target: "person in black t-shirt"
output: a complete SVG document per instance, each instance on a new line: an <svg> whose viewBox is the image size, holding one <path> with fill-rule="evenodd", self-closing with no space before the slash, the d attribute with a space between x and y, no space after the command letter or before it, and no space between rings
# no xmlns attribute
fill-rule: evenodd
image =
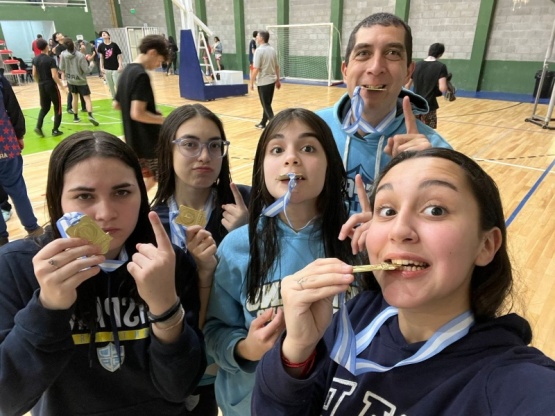
<svg viewBox="0 0 555 416"><path fill-rule="evenodd" d="M62 105L60 91L65 88L58 76L58 72L55 60L48 55L49 51L47 42L43 39L37 39L37 46L41 52L41 54L32 59L33 77L38 83L41 109L39 113L36 126L34 130L37 135L44 137L42 129L44 119L46 115L50 110L52 103L54 107L54 125L52 131L52 136L59 136L64 133L58 129L61 123Z"/></svg>
<svg viewBox="0 0 555 416"><path fill-rule="evenodd" d="M440 43L435 43L430 46L427 58L422 61L417 62L411 79L406 87L410 88L411 84L414 83L414 92L419 95L425 98L428 103L430 111L426 114L419 115L415 116L431 128L437 128L437 110L439 107L437 100L437 96L442 96L447 90L447 66L437 60L444 54L445 49L444 45Z"/></svg>
<svg viewBox="0 0 555 416"><path fill-rule="evenodd" d="M100 71L105 74L105 78L109 87L112 97L115 98L119 76L123 70L123 55L121 50L115 42L111 42L109 31L102 31L101 35L104 42L99 44L97 49L100 59Z"/></svg>
<svg viewBox="0 0 555 416"><path fill-rule="evenodd" d="M157 157L156 150L160 128L164 120L162 114L157 111L149 75L146 71L158 68L168 59L168 50L165 38L160 35L148 35L141 40L139 47L139 53L134 62L126 66L120 77L116 94L113 104L115 109L121 110L125 140L138 155L147 189L151 189L157 181Z"/></svg>

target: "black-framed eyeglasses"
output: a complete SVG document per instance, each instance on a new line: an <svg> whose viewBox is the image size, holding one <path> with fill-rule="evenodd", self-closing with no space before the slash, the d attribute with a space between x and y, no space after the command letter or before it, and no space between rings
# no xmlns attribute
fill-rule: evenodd
<svg viewBox="0 0 555 416"><path fill-rule="evenodd" d="M230 142L222 140L214 140L204 143L197 139L185 138L180 138L172 141L178 148L181 154L186 157L197 157L201 154L204 147L206 147L211 157L218 158L222 158L226 156Z"/></svg>

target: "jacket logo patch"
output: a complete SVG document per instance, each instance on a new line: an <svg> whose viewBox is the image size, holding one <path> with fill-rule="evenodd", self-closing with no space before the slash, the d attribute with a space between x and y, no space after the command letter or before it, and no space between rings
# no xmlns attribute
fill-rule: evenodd
<svg viewBox="0 0 555 416"><path fill-rule="evenodd" d="M105 346L97 349L97 354L99 361L103 368L111 372L113 372L120 368L124 361L125 357L125 353L124 346L120 346L121 363L120 362L115 345L110 342Z"/></svg>

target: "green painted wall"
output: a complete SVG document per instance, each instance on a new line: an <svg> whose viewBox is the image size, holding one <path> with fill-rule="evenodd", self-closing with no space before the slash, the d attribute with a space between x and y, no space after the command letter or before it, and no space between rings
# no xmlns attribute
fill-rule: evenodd
<svg viewBox="0 0 555 416"><path fill-rule="evenodd" d="M54 21L55 25L57 31L61 31L64 35L75 39L75 35L82 34L87 41L95 38L95 33L92 16L90 12L85 13L82 7L47 7L44 12L41 7L20 6L11 4L9 5L0 5L0 20ZM52 34L42 34L45 39L50 38ZM5 38L0 27L0 39Z"/></svg>
<svg viewBox="0 0 555 416"><path fill-rule="evenodd" d="M482 74L478 81L479 87L476 89L475 71L472 70L472 62L468 60L441 59L441 61L447 65L448 69L453 75L452 81L457 89L467 91L485 91L515 93L532 94L535 84L535 75L537 71L542 69L543 62L494 61L484 61L482 67Z"/></svg>
<svg viewBox="0 0 555 416"><path fill-rule="evenodd" d="M543 62L528 62L506 61L485 61L484 67L480 81L480 86L479 90L486 91L522 93L533 94L535 83L535 73L543 68Z"/></svg>

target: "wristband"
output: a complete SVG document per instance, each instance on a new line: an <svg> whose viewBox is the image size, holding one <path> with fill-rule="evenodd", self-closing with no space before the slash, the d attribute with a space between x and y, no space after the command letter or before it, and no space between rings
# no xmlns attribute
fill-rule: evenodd
<svg viewBox="0 0 555 416"><path fill-rule="evenodd" d="M178 296L175 304L168 310L162 314L160 315L155 315L153 314L149 311L147 311L147 316L150 323L164 322L170 318L174 315L179 311L181 304L180 299Z"/></svg>
<svg viewBox="0 0 555 416"><path fill-rule="evenodd" d="M293 363L288 360L283 354L283 351L281 354L281 358L284 366L288 368L303 368L301 375L306 375L310 369L312 369L315 360L316 354L316 349L315 349L308 358L304 361L300 363Z"/></svg>
<svg viewBox="0 0 555 416"><path fill-rule="evenodd" d="M180 307L177 313L171 318L164 322L162 322L154 323L153 325L157 328L162 331L168 331L174 328L183 323L185 312L182 306L180 304ZM159 326L159 324L168 324L168 326ZM174 319L174 317L177 317L177 319ZM175 322L170 321L175 320Z"/></svg>

